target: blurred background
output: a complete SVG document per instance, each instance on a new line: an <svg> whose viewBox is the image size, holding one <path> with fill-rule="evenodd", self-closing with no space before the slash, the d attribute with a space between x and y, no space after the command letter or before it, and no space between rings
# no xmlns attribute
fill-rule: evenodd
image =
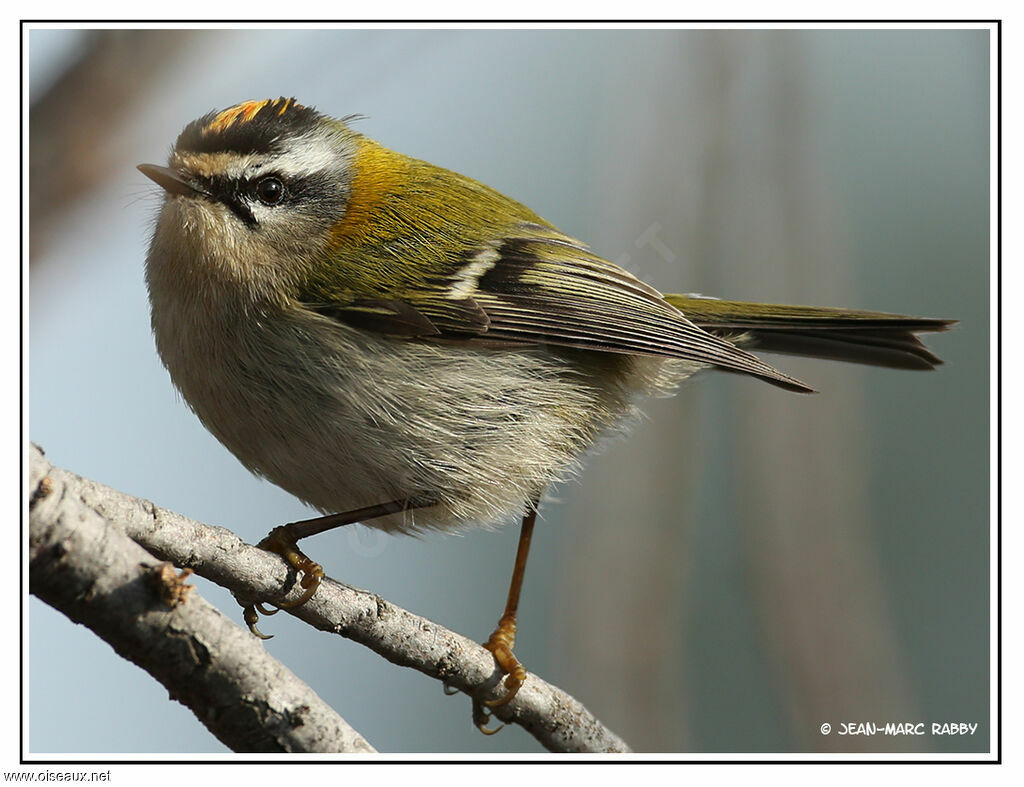
<svg viewBox="0 0 1024 787"><path fill-rule="evenodd" d="M175 393L153 347L142 271L148 237L161 197L134 165L163 162L179 130L195 116L251 98L291 96L335 116L361 112L360 130L390 147L472 176L516 198L664 291L697 292L737 299L844 306L959 319L957 330L928 340L947 365L932 373L905 372L776 357L774 363L822 392L800 397L737 375L706 374L671 399L652 401L631 440L612 443L545 504L530 556L516 651L527 668L573 694L640 752L985 752L990 746L989 292L990 34L989 30L47 30L28 31L30 112L30 435L57 465L256 541L276 524L312 515L296 499L248 474L202 427ZM33 598L29 606L28 749L31 753L223 752L224 748L156 682L91 634ZM538 752L540 746L518 727L487 738L473 730L467 697L445 697L438 683L281 615L263 622L268 648L383 752ZM356 526L317 537L307 549L331 574L473 638L486 639L502 610L519 529L444 537L392 537ZM822 736L823 722L977 722L973 737ZM241 624L241 612L227 592L198 579L200 592Z"/></svg>

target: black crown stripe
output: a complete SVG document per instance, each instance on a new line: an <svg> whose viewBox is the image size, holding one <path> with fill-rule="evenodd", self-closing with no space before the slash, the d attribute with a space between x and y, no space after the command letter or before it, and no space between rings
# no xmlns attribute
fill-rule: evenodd
<svg viewBox="0 0 1024 787"><path fill-rule="evenodd" d="M175 142L175 149L182 153L208 153L229 152L241 154L271 153L278 149L280 141L312 127L322 117L315 109L298 104L295 98L282 98L260 102L246 102L222 111L213 111L187 125Z"/></svg>

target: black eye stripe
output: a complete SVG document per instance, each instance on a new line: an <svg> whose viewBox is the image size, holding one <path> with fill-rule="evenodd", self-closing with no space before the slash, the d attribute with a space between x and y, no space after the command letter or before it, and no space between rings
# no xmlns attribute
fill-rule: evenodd
<svg viewBox="0 0 1024 787"><path fill-rule="evenodd" d="M274 177L283 184L287 197L298 199L312 197L330 186L331 179L328 175L320 173L298 176L288 176L272 171L268 171L257 176L240 178L232 178L221 175L196 178L212 197L220 199L230 196L243 196L253 194L256 186L262 181Z"/></svg>
<svg viewBox="0 0 1024 787"><path fill-rule="evenodd" d="M219 175L196 178L198 184L206 193L206 198L224 204L248 227L256 227L259 223L252 209L258 205L265 210L296 210L328 220L339 215L343 205L338 196L336 178L332 179L331 174L322 172L299 176L287 176L271 170L255 176L239 178ZM282 187L280 199L275 202L260 197L260 184L272 179L278 181Z"/></svg>
<svg viewBox="0 0 1024 787"><path fill-rule="evenodd" d="M197 179L208 195L213 200L226 203L235 202L244 202L256 200L263 201L260 197L260 185L271 180L280 184L282 199L278 200L278 204L286 199L293 191L288 181L278 175L262 175L254 178L231 178L224 176L210 176Z"/></svg>
<svg viewBox="0 0 1024 787"><path fill-rule="evenodd" d="M222 176L209 176L197 178L205 192L205 196L212 201L221 203L227 207L245 224L250 227L256 226L257 222L249 206L249 199L245 189L246 181Z"/></svg>

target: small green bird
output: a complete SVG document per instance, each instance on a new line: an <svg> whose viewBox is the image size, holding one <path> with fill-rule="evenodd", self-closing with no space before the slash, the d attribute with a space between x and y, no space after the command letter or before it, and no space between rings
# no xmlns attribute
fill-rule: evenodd
<svg viewBox="0 0 1024 787"><path fill-rule="evenodd" d="M309 107L283 99L246 102L195 120L179 135L167 166L138 167L166 191L145 267L157 349L175 384L203 423L245 465L329 516L278 527L260 544L281 553L303 575L301 605L316 591L324 571L296 548L297 540L355 520L388 531L454 530L522 519L523 527L505 614L486 645L506 675L504 695L487 703L492 707L510 701L528 675L513 653L517 605L537 506L546 489L573 472L602 435L628 424L643 396L670 394L684 379L707 367L748 374L794 392L813 389L752 355L747 348L912 369L929 369L940 363L915 334L950 328L951 321L842 309L752 304L687 295L665 295L594 253L526 207L465 176L396 153ZM255 632L255 609L245 615Z"/></svg>

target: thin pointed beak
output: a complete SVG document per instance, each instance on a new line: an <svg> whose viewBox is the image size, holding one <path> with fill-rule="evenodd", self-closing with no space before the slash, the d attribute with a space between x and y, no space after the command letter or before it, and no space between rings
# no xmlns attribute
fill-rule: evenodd
<svg viewBox="0 0 1024 787"><path fill-rule="evenodd" d="M149 164L139 164L137 169L155 182L170 194L185 196L196 196L204 193L201 189L193 185L181 174L171 168Z"/></svg>

